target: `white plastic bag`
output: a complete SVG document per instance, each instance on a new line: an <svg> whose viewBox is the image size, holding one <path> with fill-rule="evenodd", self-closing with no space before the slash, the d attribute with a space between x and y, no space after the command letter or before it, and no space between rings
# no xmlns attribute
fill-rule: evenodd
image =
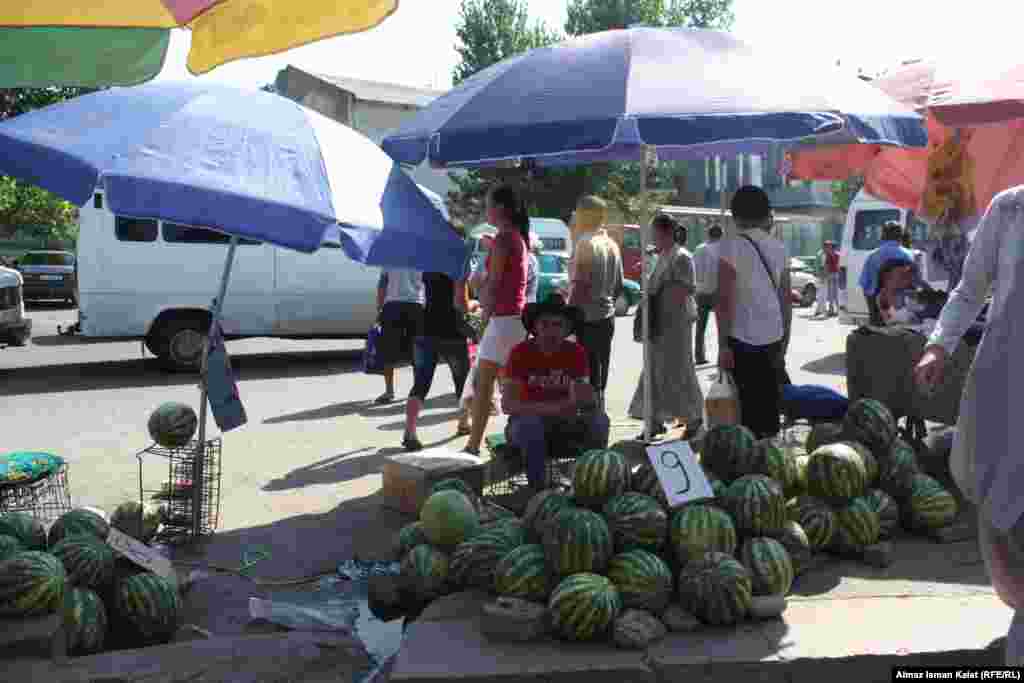
<svg viewBox="0 0 1024 683"><path fill-rule="evenodd" d="M704 424L709 429L717 425L738 424L740 420L740 407L738 392L735 382L728 371L720 370L717 378L710 386L706 394L704 405Z"/></svg>

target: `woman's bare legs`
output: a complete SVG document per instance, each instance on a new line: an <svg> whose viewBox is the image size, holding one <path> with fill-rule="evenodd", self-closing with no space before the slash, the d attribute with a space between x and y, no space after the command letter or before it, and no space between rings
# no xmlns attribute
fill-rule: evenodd
<svg viewBox="0 0 1024 683"><path fill-rule="evenodd" d="M466 446L467 451L476 453L480 449L491 413L491 408L496 378L500 367L494 362L481 359L478 363L477 372L477 385L472 406L472 418L471 433Z"/></svg>

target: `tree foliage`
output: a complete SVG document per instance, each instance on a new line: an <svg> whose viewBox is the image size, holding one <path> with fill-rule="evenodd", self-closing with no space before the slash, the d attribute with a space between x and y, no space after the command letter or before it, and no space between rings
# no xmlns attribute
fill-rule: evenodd
<svg viewBox="0 0 1024 683"><path fill-rule="evenodd" d="M541 21L530 22L527 2L523 0L462 0L456 34L459 42L455 49L460 58L453 75L453 83L457 85L470 76L496 63L527 50L551 44L560 38Z"/></svg>
<svg viewBox="0 0 1024 683"><path fill-rule="evenodd" d="M566 33L570 35L580 35L618 28L625 28L633 24L661 27L679 27L729 29L733 24L732 0L570 0L567 9Z"/></svg>
<svg viewBox="0 0 1024 683"><path fill-rule="evenodd" d="M848 211L850 205L857 194L864 186L864 178L860 176L854 176L842 181L834 181L832 184L832 196L834 206L844 214Z"/></svg>

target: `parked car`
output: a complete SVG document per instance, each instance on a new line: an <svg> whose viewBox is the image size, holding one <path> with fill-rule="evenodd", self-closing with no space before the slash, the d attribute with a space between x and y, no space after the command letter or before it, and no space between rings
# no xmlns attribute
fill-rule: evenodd
<svg viewBox="0 0 1024 683"><path fill-rule="evenodd" d="M23 297L23 277L19 272L13 269L0 266L0 342L16 346L24 346L31 337L32 320L25 316Z"/></svg>
<svg viewBox="0 0 1024 683"><path fill-rule="evenodd" d="M814 305L817 296L818 278L817 273L807 264L806 259L790 258L790 283L791 289L794 293L794 302L806 307Z"/></svg>
<svg viewBox="0 0 1024 683"><path fill-rule="evenodd" d="M537 301L544 301L551 293L560 292L567 296L569 286L568 267L569 258L561 251L545 251L537 254L539 269L538 278Z"/></svg>
<svg viewBox="0 0 1024 683"><path fill-rule="evenodd" d="M21 273L24 281L24 299L32 300L60 299L72 304L78 301L77 262L76 255L67 251L30 251L18 259L18 269Z"/></svg>

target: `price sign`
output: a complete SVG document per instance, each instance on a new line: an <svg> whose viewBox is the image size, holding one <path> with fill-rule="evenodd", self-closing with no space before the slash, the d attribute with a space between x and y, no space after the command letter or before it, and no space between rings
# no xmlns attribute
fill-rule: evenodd
<svg viewBox="0 0 1024 683"><path fill-rule="evenodd" d="M713 491L703 471L687 442L681 440L657 444L647 448L647 455L657 475L670 506L676 506L695 500L713 497Z"/></svg>
<svg viewBox="0 0 1024 683"><path fill-rule="evenodd" d="M125 534L116 529L111 528L106 542L116 553L140 566L169 580L177 584L177 576L172 564L168 559L152 548Z"/></svg>

